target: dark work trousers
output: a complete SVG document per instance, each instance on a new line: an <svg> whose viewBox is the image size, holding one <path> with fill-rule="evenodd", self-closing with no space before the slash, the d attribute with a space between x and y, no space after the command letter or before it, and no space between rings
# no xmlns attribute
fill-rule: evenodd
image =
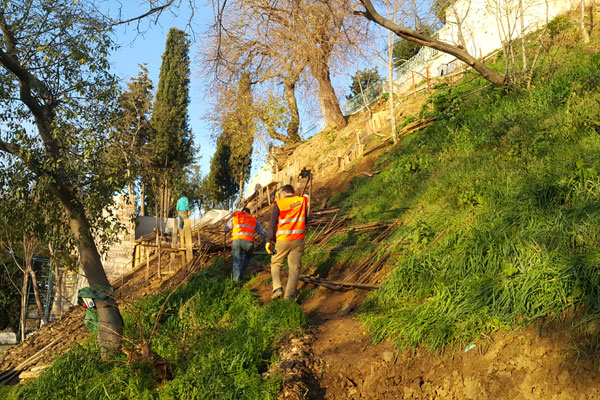
<svg viewBox="0 0 600 400"><path fill-rule="evenodd" d="M241 281L242 276L248 265L252 257L254 245L253 241L247 240L242 239L232 240L233 271L232 276L233 280L237 281Z"/></svg>

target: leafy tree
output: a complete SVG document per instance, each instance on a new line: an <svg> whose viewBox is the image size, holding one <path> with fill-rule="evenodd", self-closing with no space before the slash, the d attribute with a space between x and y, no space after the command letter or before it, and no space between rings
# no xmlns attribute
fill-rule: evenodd
<svg viewBox="0 0 600 400"><path fill-rule="evenodd" d="M198 165L192 165L187 170L183 184L181 186L181 194L185 193L189 199L190 203L190 209L196 208L201 211L209 202L208 194L205 189L204 184L206 177L203 177L201 173L201 167Z"/></svg>
<svg viewBox="0 0 600 400"><path fill-rule="evenodd" d="M434 0L432 3L432 10L435 16L442 24L446 24L446 12L451 3L451 0Z"/></svg>
<svg viewBox="0 0 600 400"><path fill-rule="evenodd" d="M231 148L229 143L225 136L221 135L217 140L216 145L216 150L211 160L210 172L203 185L213 206L224 201L234 195L240 189L232 172L229 163L231 155Z"/></svg>
<svg viewBox="0 0 600 400"><path fill-rule="evenodd" d="M150 117L152 111L153 91L153 84L148 75L148 71L145 65L140 65L140 71L137 77L131 79L127 84L127 90L122 93L119 99L119 111L114 123L115 129L111 134L110 150L113 156L123 161L126 166L128 190L129 195L133 195L133 183L141 172L142 166L142 160L139 156L141 150L151 136ZM145 201L141 199L141 205Z"/></svg>
<svg viewBox="0 0 600 400"><path fill-rule="evenodd" d="M235 179L240 192L242 192L244 184L250 175L255 127L253 119L253 101L250 77L250 73L244 73L239 81L237 94L235 98L234 110L226 116L222 126L223 131L222 135L229 145L230 149L229 165L233 179Z"/></svg>
<svg viewBox="0 0 600 400"><path fill-rule="evenodd" d="M144 149L150 169L146 179L155 184L155 190L160 190L163 196L167 195L171 190L183 181L186 167L193 162L192 132L189 127L188 117L190 69L189 52L189 42L184 31L171 27L167 36L166 47L163 55L158 87L151 120L151 135ZM168 199L162 206L169 204ZM162 209L165 214L168 210Z"/></svg>
<svg viewBox="0 0 600 400"><path fill-rule="evenodd" d="M18 324L20 307L19 302L20 292L15 278L19 275L20 271L9 255L2 254L0 257L0 264L2 265L2 269L0 269L0 331L9 328L15 328Z"/></svg>
<svg viewBox="0 0 600 400"><path fill-rule="evenodd" d="M398 38L394 43L393 53L394 65L398 66L409 60L411 58L416 55L423 46L415 42L407 40L402 38ZM423 34L431 35L435 32L432 27L428 25L423 25L416 30Z"/></svg>
<svg viewBox="0 0 600 400"><path fill-rule="evenodd" d="M359 70L352 76L352 81L350 87L350 93L345 98L350 99L364 92L368 86L374 83L381 81L381 78L376 68L369 69Z"/></svg>
<svg viewBox="0 0 600 400"><path fill-rule="evenodd" d="M44 231L44 222L40 211L44 206L49 207L47 203L40 201L39 185L30 185L33 178L30 171L23 169L21 163L16 163L2 171L3 185L0 189L0 250L11 259L12 263L20 272L22 283L20 287L15 286L19 293L21 301L20 306L20 315L21 340L25 339L26 328L25 319L27 305L27 289L31 279L38 313L41 317L45 313L42 305L38 290L36 272L33 267L33 258L40 244ZM16 276L12 275L11 279L16 280ZM40 324L45 323L41 319Z"/></svg>
<svg viewBox="0 0 600 400"><path fill-rule="evenodd" d="M108 21L95 8L85 3L68 0L2 0L0 8L0 99L2 106L0 133L0 149L6 161L4 166L17 166L20 162L31 174L26 188L37 184L60 206L69 225L73 241L78 251L83 269L90 284L109 291L109 283L104 270L95 240L102 241L103 237L94 234L109 228L109 222L101 213L111 203L114 190L124 184L122 167L118 164L111 164L106 155L105 148L113 112L116 108L117 81L109 72L108 52L113 48ZM123 323L114 298L97 300L99 319L98 341L103 355L120 347Z"/></svg>

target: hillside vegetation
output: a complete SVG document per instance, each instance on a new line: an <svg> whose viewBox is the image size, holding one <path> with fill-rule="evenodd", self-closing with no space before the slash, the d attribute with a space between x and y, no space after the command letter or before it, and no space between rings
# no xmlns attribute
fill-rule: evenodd
<svg viewBox="0 0 600 400"><path fill-rule="evenodd" d="M392 340L398 348L421 346L436 350L469 344L494 331L556 318L576 318L578 325L591 329L600 323L600 70L600 37L595 31L589 44L580 44L576 27L565 17L559 17L549 28L550 39L557 44L542 54L530 88L495 88L471 72L455 86L438 85L420 115L405 118L404 125L418 118L437 118L429 127L406 137L380 157L373 169L381 173L353 178L349 189L332 197L327 204L340 206L358 224L398 218L397 231L383 243L372 244L370 236L348 230L330 240L324 248L308 247L303 260L308 272L322 276L375 254L382 256L391 248L388 278L366 300L358 316L374 341ZM302 309L291 301L274 301L261 306L252 292L213 272L226 267L219 260L208 270L196 275L172 293L160 293L140 300L125 317L126 346L150 343L152 350L173 365L174 379L160 380L156 369L146 363L135 363L123 354L108 362L100 361L97 345L86 342L57 359L38 379L17 387L0 389L1 398L122 399L176 398L181 399L275 399L282 388L278 375L267 377L264 373L277 360L273 349L283 336L302 329L306 322ZM300 304L314 291L308 289L300 294ZM494 68L504 68L501 53Z"/></svg>
<svg viewBox="0 0 600 400"><path fill-rule="evenodd" d="M281 380L277 375L264 379L262 375L275 359L275 343L285 335L299 330L305 323L304 313L295 303L286 301L273 302L261 307L251 292L229 279L214 276L214 271L224 267L220 259L209 269L196 275L173 292L164 292L144 298L133 305L130 312L124 313L125 320L124 347L134 347L137 354L144 343L150 343L151 349L170 362L175 378L163 382L165 369L155 368L147 362L128 358L122 354L109 361L101 361L97 343L91 339L61 356L36 380L17 387L6 387L0 393L1 398L38 399L217 399L235 398L240 399L268 399L277 397L281 389Z"/></svg>
<svg viewBox="0 0 600 400"><path fill-rule="evenodd" d="M375 168L382 173L371 178L355 178L350 189L332 199L329 204L339 204L361 223L399 217L401 225L389 240L394 250L391 276L365 301L360 318L375 340L391 339L401 348L423 344L433 349L442 349L449 344L468 344L493 331L529 323L538 318L560 318L568 308L577 309L583 325L597 322L600 305L600 167L600 58L597 32L589 45L580 44L577 31L567 17L558 17L548 29L556 44L542 59L529 89L491 87L475 75L467 76L455 87L440 85L420 114L424 117L436 117L437 121L424 130L404 138L401 143L379 159ZM347 233L333 244L359 245L345 254L316 256L313 261L334 264L377 251L383 253L382 246L376 248ZM504 68L500 55L495 68Z"/></svg>

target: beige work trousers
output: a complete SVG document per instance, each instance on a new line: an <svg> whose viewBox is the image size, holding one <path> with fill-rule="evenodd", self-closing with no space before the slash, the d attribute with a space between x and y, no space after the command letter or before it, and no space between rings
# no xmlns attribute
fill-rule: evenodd
<svg viewBox="0 0 600 400"><path fill-rule="evenodd" d="M281 277L280 268L282 267L285 260L287 258L289 270L288 278L284 295L284 299L294 299L296 294L298 278L301 266L301 257L302 257L305 245L304 239L298 239L300 240L288 241L277 241L275 245L276 254L272 256L271 263L271 269L273 288L274 291L282 287L281 282Z"/></svg>

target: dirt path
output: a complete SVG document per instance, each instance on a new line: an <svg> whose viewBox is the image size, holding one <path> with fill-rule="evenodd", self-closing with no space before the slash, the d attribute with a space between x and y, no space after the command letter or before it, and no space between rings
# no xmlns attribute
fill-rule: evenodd
<svg viewBox="0 0 600 400"><path fill-rule="evenodd" d="M423 350L396 352L389 342L373 345L356 318L356 312L366 295L360 291L338 293L318 288L314 295L301 304L309 317L309 339L304 340L309 347L303 351L311 354L303 358L311 361L312 374L319 384L306 398L341 399L541 399L600 399L600 359L598 351L600 340L600 327L593 335L584 335L573 331L570 324L555 324L544 329L534 326L521 330L496 332L489 340L480 341L470 350L450 348L441 354ZM263 302L270 301L270 289L267 272L257 277L254 287Z"/></svg>

